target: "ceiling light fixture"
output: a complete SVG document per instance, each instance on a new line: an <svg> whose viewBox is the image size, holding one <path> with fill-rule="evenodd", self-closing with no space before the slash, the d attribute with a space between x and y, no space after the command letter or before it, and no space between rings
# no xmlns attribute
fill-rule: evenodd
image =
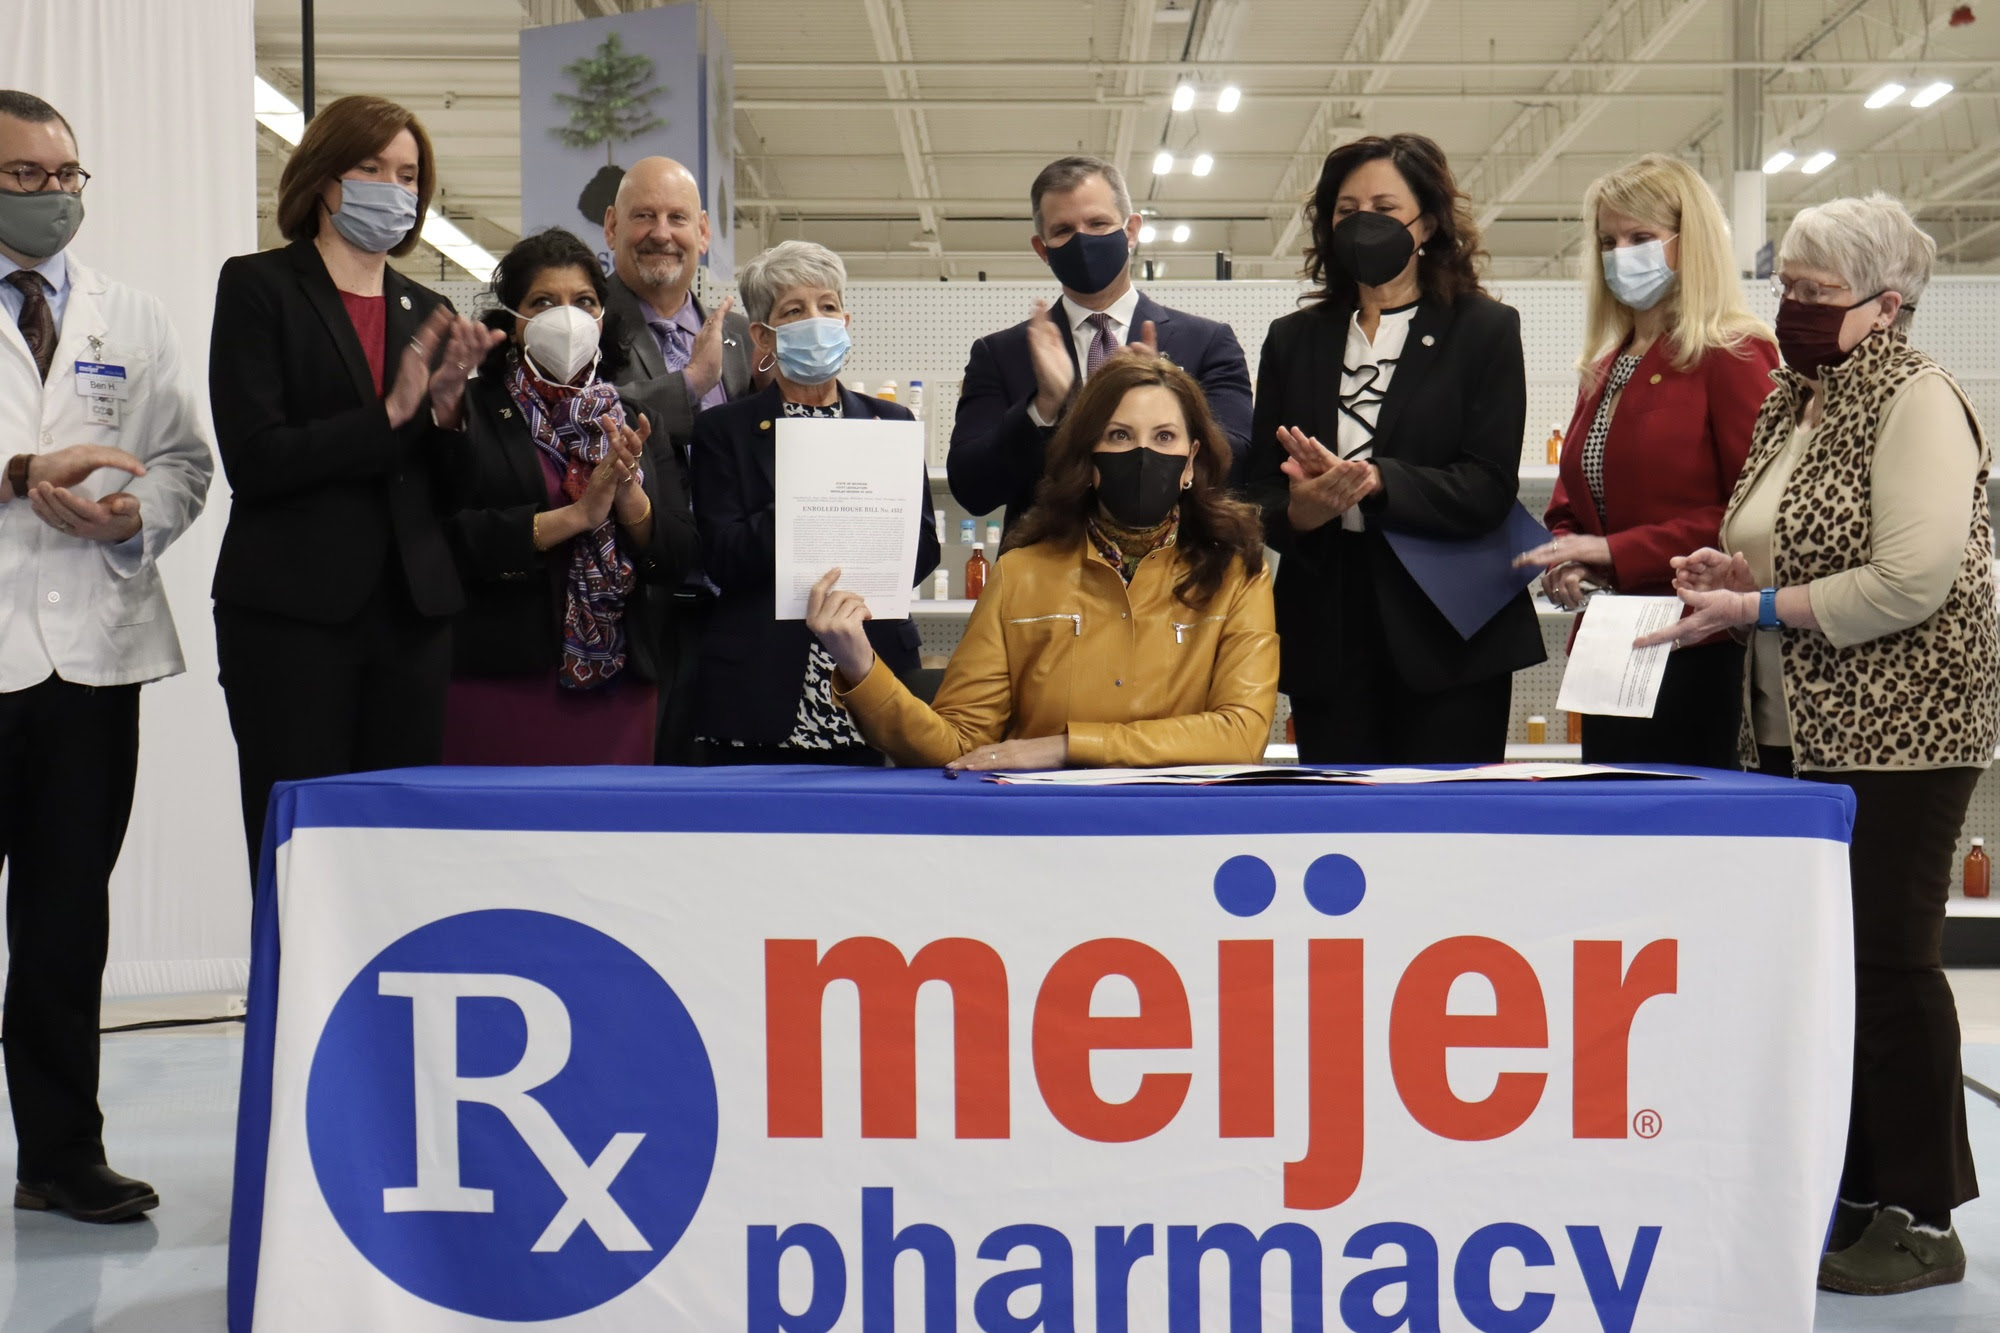
<svg viewBox="0 0 2000 1333"><path fill-rule="evenodd" d="M1191 228L1186 224L1178 224L1172 229L1171 238L1175 243L1186 243L1191 235Z"/></svg>
<svg viewBox="0 0 2000 1333"><path fill-rule="evenodd" d="M1816 175L1832 164L1836 159L1836 155L1832 152L1823 150L1806 159L1801 165L1801 171L1808 175Z"/></svg>
<svg viewBox="0 0 2000 1333"><path fill-rule="evenodd" d="M1910 106L1921 109L1936 103L1953 90L1953 85L1941 81L1932 83L1920 90L1911 98Z"/></svg>
<svg viewBox="0 0 2000 1333"><path fill-rule="evenodd" d="M1211 155L1204 152L1195 158L1191 166L1192 174L1198 177L1204 177L1210 174L1214 161Z"/></svg>
<svg viewBox="0 0 2000 1333"><path fill-rule="evenodd" d="M260 76L254 78L253 108L256 120L270 130L290 146L296 146L303 134L305 118L301 110L294 102Z"/></svg>
<svg viewBox="0 0 2000 1333"><path fill-rule="evenodd" d="M1783 171L1796 160L1794 154L1785 150L1778 150L1766 159L1762 165L1763 174L1776 174Z"/></svg>
<svg viewBox="0 0 2000 1333"><path fill-rule="evenodd" d="M1888 106L1900 99L1907 90L1904 86L1898 83L1890 82L1882 86L1869 95L1863 104L1867 109L1874 110Z"/></svg>
<svg viewBox="0 0 2000 1333"><path fill-rule="evenodd" d="M1175 158L1171 152L1163 150L1158 152L1153 160L1153 173L1157 175L1170 173L1175 165Z"/></svg>
<svg viewBox="0 0 2000 1333"><path fill-rule="evenodd" d="M1174 112L1185 112L1193 108L1195 100L1195 89L1192 84L1183 82L1177 85L1172 96L1171 107Z"/></svg>
<svg viewBox="0 0 2000 1333"><path fill-rule="evenodd" d="M1144 244L1150 244L1156 239L1157 233L1156 228L1150 225L1142 225L1139 232L1139 243Z"/></svg>
<svg viewBox="0 0 2000 1333"><path fill-rule="evenodd" d="M1217 110L1225 114L1235 112L1241 100L1241 90L1232 84L1224 87L1218 95L1217 104Z"/></svg>

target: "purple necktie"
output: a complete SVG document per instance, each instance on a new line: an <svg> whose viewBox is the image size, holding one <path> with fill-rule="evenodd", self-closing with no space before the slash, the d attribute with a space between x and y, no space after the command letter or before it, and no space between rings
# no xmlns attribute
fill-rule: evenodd
<svg viewBox="0 0 2000 1333"><path fill-rule="evenodd" d="M1111 327L1111 318L1107 313L1100 312L1089 315L1085 321L1096 329L1088 348L1086 362L1086 376L1094 374L1106 359L1117 352L1118 346Z"/></svg>
<svg viewBox="0 0 2000 1333"><path fill-rule="evenodd" d="M653 326L664 335L663 355L668 373L677 373L685 369L691 359L692 348L691 339L685 330L676 323L657 323Z"/></svg>
<svg viewBox="0 0 2000 1333"><path fill-rule="evenodd" d="M17 325L37 366L41 379L45 382L56 350L57 336L53 315L44 291L44 279L37 273L27 270L17 270L7 275L6 280L21 292L23 300Z"/></svg>

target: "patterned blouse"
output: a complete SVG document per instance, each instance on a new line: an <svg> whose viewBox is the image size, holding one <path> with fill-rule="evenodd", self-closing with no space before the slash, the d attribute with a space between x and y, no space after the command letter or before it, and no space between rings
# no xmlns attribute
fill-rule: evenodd
<svg viewBox="0 0 2000 1333"><path fill-rule="evenodd" d="M1581 466L1602 527L1607 523L1604 495L1604 451L1616 399L1629 381L1642 360L1642 356L1627 353L1619 356L1610 372L1585 440Z"/></svg>

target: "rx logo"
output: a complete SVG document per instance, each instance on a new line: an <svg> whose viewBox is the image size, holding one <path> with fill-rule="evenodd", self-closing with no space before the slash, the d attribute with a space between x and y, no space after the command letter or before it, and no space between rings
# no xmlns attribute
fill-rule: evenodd
<svg viewBox="0 0 2000 1333"><path fill-rule="evenodd" d="M708 1185L718 1137L714 1076L698 1032L675 992L641 957L602 933L565 918L537 912L498 910L463 914L426 925L385 948L347 987L329 1018L314 1056L308 1089L307 1132L314 1171L334 1217L355 1247L392 1281L425 1300L474 1316L515 1321L556 1319L596 1307L637 1284L663 1260L689 1225Z"/></svg>

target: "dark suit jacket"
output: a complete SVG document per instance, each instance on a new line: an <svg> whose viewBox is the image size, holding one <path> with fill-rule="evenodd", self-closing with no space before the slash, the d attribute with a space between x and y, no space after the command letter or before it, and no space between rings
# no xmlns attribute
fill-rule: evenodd
<svg viewBox="0 0 2000 1333"><path fill-rule="evenodd" d="M774 619L775 575L774 519L775 475L774 423L781 417L781 392L775 384L752 396L714 408L696 418L693 453L695 511L705 571L721 590L702 640L695 709L696 734L758 745L780 745L794 728L812 636L804 622ZM918 668L920 641L913 621L871 621L866 630L878 656L898 676ZM842 387L839 396L845 418L913 419L907 407L852 393ZM927 497L912 584L920 583L940 562L934 515Z"/></svg>
<svg viewBox="0 0 2000 1333"><path fill-rule="evenodd" d="M648 410L667 434L660 446L672 443L684 483L694 420L699 412L698 402L689 395L684 372L668 372L656 339L647 326L643 303L614 272L608 276L607 316L618 331L627 359L619 391L626 400ZM726 397L732 401L752 391L752 350L748 321L737 308L724 316L722 383ZM696 310L706 316L697 301Z"/></svg>
<svg viewBox="0 0 2000 1333"><path fill-rule="evenodd" d="M219 275L209 361L210 398L221 460L234 496L213 579L216 602L331 626L352 619L376 591L393 559L420 614L452 616L464 601L442 528L433 479L454 433L434 427L427 405L400 428L391 428L351 321L315 246L308 241L227 260ZM385 325L384 394L393 387L404 348L432 309L450 302L389 268L384 273Z"/></svg>
<svg viewBox="0 0 2000 1333"><path fill-rule="evenodd" d="M1044 472L1044 450L1055 429L1036 426L1028 411L1038 391L1027 335L1028 320L1015 326L979 339L972 347L957 406L947 465L950 492L970 514L981 515L1006 506L1009 527L1032 505L1035 489ZM1234 460L1231 478L1240 478L1251 440L1251 389L1245 357L1229 325L1161 306L1141 292L1131 323L1128 342L1136 340L1145 321L1154 322L1159 351L1191 374L1202 386L1212 416L1228 437ZM1062 299L1050 311L1075 364L1075 345L1068 328L1073 314Z"/></svg>
<svg viewBox="0 0 2000 1333"><path fill-rule="evenodd" d="M1447 305L1427 297L1419 306L1380 411L1372 452L1384 489L1362 503L1368 531L1344 539L1339 522L1296 534L1286 518L1289 492L1276 432L1280 425L1295 426L1332 447L1337 434L1341 367L1353 306L1310 306L1271 323L1260 365L1248 490L1264 511L1267 542L1281 553L1274 593L1281 644L1281 689L1297 697L1324 697L1330 690L1345 644L1342 559L1364 558L1389 656L1412 689L1431 692L1504 674L1543 661L1546 654L1530 596L1525 590L1469 640L1462 638L1409 575L1382 535L1384 528L1466 540L1489 533L1501 523L1516 500L1526 406L1524 365L1516 310L1477 294Z"/></svg>
<svg viewBox="0 0 2000 1333"><path fill-rule="evenodd" d="M452 474L461 508L446 519L446 530L466 589L467 605L453 625L453 673L458 676L530 674L548 671L560 665L570 543L539 552L533 546L534 515L552 509L539 456L526 420L499 377L480 377L468 386L466 430ZM645 680L658 680L661 628L670 592L695 565L696 535L677 467L664 460L667 447L656 423L645 449L643 487L653 506L652 541L640 548L620 529L620 546L633 561L638 582L626 604L628 667ZM636 423L642 413L627 404L627 419Z"/></svg>

